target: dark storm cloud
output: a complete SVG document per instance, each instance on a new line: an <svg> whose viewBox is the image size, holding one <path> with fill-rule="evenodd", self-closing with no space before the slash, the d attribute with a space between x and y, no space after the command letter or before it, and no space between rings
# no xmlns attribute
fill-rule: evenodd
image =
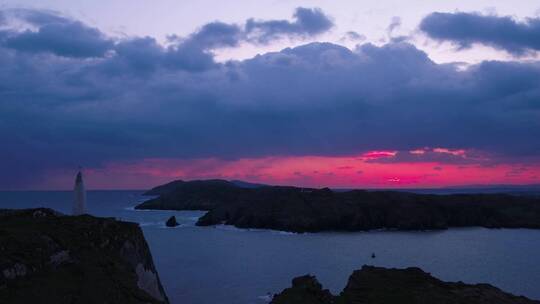
<svg viewBox="0 0 540 304"><path fill-rule="evenodd" d="M48 13L44 13L36 11L23 10L11 11L12 17L19 18L37 27L37 30L26 30L21 32L13 31L4 31L0 35L4 37L1 42L4 47L10 48L20 51L34 53L50 53L61 56L70 57L102 57L111 48L113 44L112 40L106 38L99 30L87 26L80 22Z"/></svg>
<svg viewBox="0 0 540 304"><path fill-rule="evenodd" d="M238 46L242 42L268 43L272 40L287 37L307 37L319 34L331 28L333 24L329 18L319 9L300 8L296 9L294 16L296 20L292 22L281 20L255 21L251 18L243 26L225 23L217 21L205 24L190 35L184 38L173 35L168 38L172 44L165 49L158 45L154 39L148 37L144 38L136 38L118 43L114 49L120 54L116 59L133 64L134 67L145 70L152 70L157 66L186 70L194 72L198 72L220 67L215 61L211 51L221 48Z"/></svg>
<svg viewBox="0 0 540 304"><path fill-rule="evenodd" d="M205 25L195 33L191 35L185 43L197 45L204 49L212 49L222 47L232 47L237 46L243 35L242 29L236 25L219 22L212 22Z"/></svg>
<svg viewBox="0 0 540 304"><path fill-rule="evenodd" d="M202 49L214 49L224 47L233 47L244 41L266 44L274 40L286 37L293 38L305 38L315 36L325 32L333 27L333 21L319 9L313 9L298 7L293 15L294 21L282 20L262 20L248 19L242 26L234 24L229 24L217 21L206 24L182 42L185 44L196 46Z"/></svg>
<svg viewBox="0 0 540 304"><path fill-rule="evenodd" d="M251 39L263 44L280 37L287 36L297 36L301 37L317 35L327 31L334 25L332 20L319 9L300 8L302 7L296 9L293 22L285 20L267 20L263 21L252 19L247 20L245 28L248 35L251 35Z"/></svg>
<svg viewBox="0 0 540 304"><path fill-rule="evenodd" d="M74 21L61 15L54 11L44 10L20 9L11 9L3 11L6 16L13 18L18 18L27 22L34 25L39 26L56 23L65 23L74 22Z"/></svg>
<svg viewBox="0 0 540 304"><path fill-rule="evenodd" d="M150 37L145 37L141 38L135 38L118 42L115 47L116 56L106 68L112 73L122 72L128 69L133 69L141 74L145 74L144 72L154 71L157 67L163 65L165 51L163 47L158 44L156 40Z"/></svg>
<svg viewBox="0 0 540 304"><path fill-rule="evenodd" d="M107 59L107 64L96 65L95 67L108 74L113 75L125 74L128 69L131 77L144 77L148 76L150 72L154 72L158 69L162 69L174 71L184 70L191 72L200 72L215 68L219 66L214 60L213 54L199 44L190 41L178 42L165 47L159 44L154 38L149 37L133 38L117 42L114 47L114 55Z"/></svg>
<svg viewBox="0 0 540 304"><path fill-rule="evenodd" d="M540 146L540 64L536 62L483 62L462 71L453 65L433 63L425 53L408 43L391 43L381 46L364 44L353 50L331 43L313 43L261 55L244 61L215 62L212 54L198 46L213 47L233 45L234 28L204 28L166 48L149 37L115 40L110 53L100 58L46 56L5 46L0 47L0 162L0 185L5 188L28 183L29 179L58 168L95 167L110 162L150 158L185 158L206 157L233 158L278 155L358 155L371 150L409 151L421 147L438 147L487 151L509 161L538 157Z"/></svg>
<svg viewBox="0 0 540 304"><path fill-rule="evenodd" d="M174 43L169 47L164 55L165 59L165 64L170 67L174 67L191 71L203 71L217 66L210 51L216 49L226 47L233 47L238 45L244 38L243 30L239 26L232 24L228 24L220 22L211 22L203 26L185 39L173 36L169 40Z"/></svg>
<svg viewBox="0 0 540 304"><path fill-rule="evenodd" d="M143 62L130 61L140 68L153 68L149 60L175 68L199 72L216 66L210 51L225 47L234 47L244 41L248 42L267 43L274 39L286 37L307 37L319 34L329 29L333 25L330 20L320 9L297 8L294 15L295 21L277 20L255 21L251 19L244 25L229 24L217 21L206 24L187 37L183 38L172 35L168 49L157 44L153 38L135 38L119 42L107 37L97 29L88 26L79 21L64 17L53 12L23 9L7 10L0 12L0 24L7 24L10 18L28 24L30 28L23 30L17 29L0 29L0 45L20 52L37 53L50 53L58 56L79 58L98 57L104 57L109 51L116 50L134 59L135 53L140 54L150 52L151 59L139 57Z"/></svg>
<svg viewBox="0 0 540 304"><path fill-rule="evenodd" d="M487 45L499 49L504 50L515 55L522 55L530 51L540 51L540 18L528 18L521 22L515 20L511 17L507 16L502 17L472 13L442 13L436 12L429 15L423 19L420 25L420 29L433 39L450 41L456 44L461 48L469 48L475 43Z"/></svg>

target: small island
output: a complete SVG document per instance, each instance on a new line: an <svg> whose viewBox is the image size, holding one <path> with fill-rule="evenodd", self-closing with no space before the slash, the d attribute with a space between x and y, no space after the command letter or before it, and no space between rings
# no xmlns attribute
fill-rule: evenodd
<svg viewBox="0 0 540 304"><path fill-rule="evenodd" d="M320 284L314 276L308 275L292 279L292 287L286 289L272 298L271 304L349 304L358 303L381 304L456 304L460 303L473 304L538 304L540 301L536 301L520 296L514 296L488 284L467 284L460 282L444 282L417 268L391 269L369 266L363 266L361 270L357 270L350 276L347 284L343 291L337 296L333 295Z"/></svg>
<svg viewBox="0 0 540 304"><path fill-rule="evenodd" d="M540 229L540 198L505 194L451 194L445 195L423 194L395 191L369 191L363 190L335 191L328 188L317 189L286 186L246 186L237 182L231 182L223 180L199 180L197 181L175 181L151 190L146 194L159 196L137 205L136 209L185 210L207 210L208 212L198 220L197 225L202 226L222 224L245 228L271 229L296 232L343 231L358 231L378 229L403 230L426 230L445 229L453 227L520 228Z"/></svg>

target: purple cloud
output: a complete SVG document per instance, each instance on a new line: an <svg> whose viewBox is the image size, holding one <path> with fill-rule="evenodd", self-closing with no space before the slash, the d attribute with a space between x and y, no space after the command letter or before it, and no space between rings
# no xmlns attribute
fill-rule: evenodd
<svg viewBox="0 0 540 304"><path fill-rule="evenodd" d="M247 60L216 62L209 48L235 45L237 30L214 23L217 28L205 27L166 48L150 37L136 37L120 40L98 33L99 41L112 41L104 57L88 56L101 53L91 47L88 51L63 53L56 48L48 48L49 56L0 43L0 137L2 141L0 152L0 184L6 187L23 183L50 170L81 165L92 167L119 160L127 161L144 158L191 158L216 157L229 159L278 155L357 155L374 150L409 151L422 147L442 147L472 151L487 151L507 161L538 161L540 146L540 64L536 62L482 62L463 70L451 65L434 63L425 53L409 43L390 43L380 46L365 43L352 50L332 43L312 43L260 55ZM42 24L50 24L46 15L35 14ZM393 159L409 160L415 156L398 154ZM85 50L87 41L69 40ZM445 153L446 161L458 161L456 155ZM431 154L436 162L444 153Z"/></svg>
<svg viewBox="0 0 540 304"><path fill-rule="evenodd" d="M272 40L281 38L287 36L298 37L302 37L318 35L331 29L334 25L333 21L320 9L313 9L298 7L293 16L295 20L292 22L285 20L261 20L249 19L246 23L245 27L247 35L253 40L259 43L266 44Z"/></svg>
<svg viewBox="0 0 540 304"><path fill-rule="evenodd" d="M522 22L517 21L511 17L507 16L502 16L482 15L475 13L444 13L436 12L430 14L422 20L419 28L430 37L437 40L444 41L450 41L456 44L461 48L470 48L474 43L482 44L506 51L514 55L520 56L525 54L530 51L540 51L540 18L528 18Z"/></svg>

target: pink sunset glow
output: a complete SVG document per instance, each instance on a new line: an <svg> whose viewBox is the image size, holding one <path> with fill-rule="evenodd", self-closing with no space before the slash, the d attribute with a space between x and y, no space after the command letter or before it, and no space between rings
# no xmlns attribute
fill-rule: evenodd
<svg viewBox="0 0 540 304"><path fill-rule="evenodd" d="M93 189L146 189L176 179L184 180L217 178L230 180L235 179L277 185L292 185L309 187L360 188L432 188L467 185L522 184L539 183L540 164L495 164L484 161L445 163L430 160L385 162L376 162L380 158L390 159L396 157L397 151L371 151L358 156L314 156L246 158L234 160L224 160L213 158L201 158L188 160L160 158L152 159L143 159L138 161L109 163L101 168L86 168L86 177L88 186ZM39 185L38 188L62 188L71 184L72 172L58 171L51 174L51 178ZM409 151L413 155L432 153L450 154L462 158L466 158L466 150L432 149Z"/></svg>
<svg viewBox="0 0 540 304"><path fill-rule="evenodd" d="M396 155L397 153L397 151L370 151L363 154L362 157L366 159L375 159L388 157L392 157Z"/></svg>

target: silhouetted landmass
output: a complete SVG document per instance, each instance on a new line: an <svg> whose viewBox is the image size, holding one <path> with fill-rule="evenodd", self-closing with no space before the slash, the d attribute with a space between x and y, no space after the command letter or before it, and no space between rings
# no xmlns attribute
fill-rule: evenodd
<svg viewBox="0 0 540 304"><path fill-rule="evenodd" d="M148 192L153 195L157 193L162 193L159 197L147 201L134 207L138 209L184 210L210 210L220 205L224 205L232 203L246 190L252 190L248 188L239 187L233 183L228 181L215 179L217 180L201 180L185 182L179 180L154 188Z"/></svg>
<svg viewBox="0 0 540 304"><path fill-rule="evenodd" d="M337 192L327 188L319 189L278 186L267 186L255 188L241 188L230 182L222 180L208 180L178 183L175 189L135 207L139 209L204 210L209 210L196 224L202 226L221 224L233 225L240 228L261 228L300 232L313 232L329 230L355 231L377 229L417 230L444 229L451 227L464 227L479 226L491 228L540 228L540 198L499 194L458 194L446 195L420 194L392 191L370 191L356 190Z"/></svg>
<svg viewBox="0 0 540 304"><path fill-rule="evenodd" d="M267 186L269 185L257 183L253 183L239 180L231 180L230 182L239 187L244 188L258 188Z"/></svg>
<svg viewBox="0 0 540 304"><path fill-rule="evenodd" d="M427 189L417 188L419 189L404 189L399 191L402 191L423 194L475 194L479 193L488 194L507 194L519 196L527 196L540 197L540 185L536 184L522 185L506 185L503 184L499 185L474 185L455 187L450 187Z"/></svg>
<svg viewBox="0 0 540 304"><path fill-rule="evenodd" d="M0 303L57 303L168 303L153 262L148 246L138 225L134 223L120 222L110 218L98 218L87 215L75 216L64 216L50 209L42 209L0 210Z"/></svg>
<svg viewBox="0 0 540 304"><path fill-rule="evenodd" d="M163 185L157 186L143 193L143 195L162 195L170 193L174 191L178 188L181 188L187 184L188 185L192 186L198 183L203 183L208 185L215 184L225 184L242 188L258 188L268 186L264 184L247 182L239 180L233 180L229 181L216 179L216 180L187 181L177 180L167 183Z"/></svg>
<svg viewBox="0 0 540 304"><path fill-rule="evenodd" d="M174 191L177 187L185 182L181 180L176 180L165 184L157 186L143 193L143 195L162 195Z"/></svg>
<svg viewBox="0 0 540 304"><path fill-rule="evenodd" d="M291 287L284 290L273 297L271 304L359 304L363 303L376 304L426 304L430 303L443 304L536 304L540 303L520 296L514 296L488 284L478 284L472 285L459 282L455 283L445 282L433 277L419 268L391 269L369 266L364 266L361 270L357 270L350 276L346 287L338 296L334 296L327 290L322 287L315 277L307 275L293 279Z"/></svg>

